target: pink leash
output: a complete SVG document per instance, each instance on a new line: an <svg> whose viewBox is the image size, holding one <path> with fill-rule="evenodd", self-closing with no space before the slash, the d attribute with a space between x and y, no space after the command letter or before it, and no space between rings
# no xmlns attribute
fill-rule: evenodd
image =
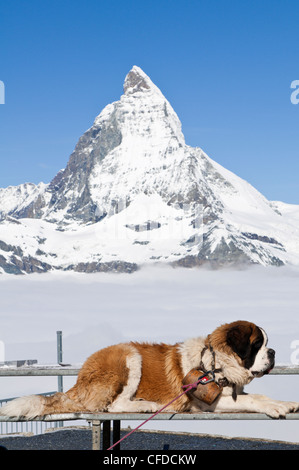
<svg viewBox="0 0 299 470"><path fill-rule="evenodd" d="M127 434L122 438L106 450L110 450L118 444L128 437L142 426L145 424L166 408L169 406L183 395L189 391L194 388L196 389L199 382L201 382L202 378L208 374L204 374L206 375L200 377L199 380L191 384L185 385L181 388L185 389L181 394L176 397L171 401L160 409L134 429Z"/></svg>

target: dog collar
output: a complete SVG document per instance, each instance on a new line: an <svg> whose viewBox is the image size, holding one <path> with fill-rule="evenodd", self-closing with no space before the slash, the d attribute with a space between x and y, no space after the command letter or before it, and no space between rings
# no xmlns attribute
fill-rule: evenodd
<svg viewBox="0 0 299 470"><path fill-rule="evenodd" d="M215 383L219 385L221 387L231 386L232 388L232 397L235 402L237 398L236 388L236 384L231 383L226 377L220 377L217 381L215 378L215 374L218 373L222 372L222 368L216 368L216 356L215 352L210 343L202 349L201 356L200 364L199 368L204 372L206 373L208 372L205 367L203 363L203 357L205 352L209 349L210 352L212 357L211 367L211 371L212 371Z"/></svg>

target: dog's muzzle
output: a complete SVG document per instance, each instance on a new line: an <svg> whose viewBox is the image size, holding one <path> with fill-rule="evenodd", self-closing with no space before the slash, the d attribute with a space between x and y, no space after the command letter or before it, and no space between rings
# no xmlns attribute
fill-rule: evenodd
<svg viewBox="0 0 299 470"><path fill-rule="evenodd" d="M272 349L268 349L267 354L268 363L266 366L265 370L261 371L252 371L252 375L255 377L261 377L265 375L269 374L274 367L275 363L275 351Z"/></svg>
<svg viewBox="0 0 299 470"><path fill-rule="evenodd" d="M269 374L274 367L275 363L275 351L272 349L268 349L267 353L270 364L266 371L265 370L264 375L267 374Z"/></svg>

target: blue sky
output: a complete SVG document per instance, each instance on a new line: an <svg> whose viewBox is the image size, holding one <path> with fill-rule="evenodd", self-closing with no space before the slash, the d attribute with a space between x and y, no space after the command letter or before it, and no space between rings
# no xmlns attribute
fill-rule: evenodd
<svg viewBox="0 0 299 470"><path fill-rule="evenodd" d="M49 182L66 163L81 134L92 125L94 119L107 103L120 99L124 78L133 65L139 65L163 92L179 116L187 143L201 148L213 159L251 183L269 199L299 204L298 176L299 172L299 106L291 103L291 82L299 79L298 59L299 55L299 2L295 0L212 0L208 1L172 0L125 0L79 0L13 0L0 3L0 79L5 85L5 104L0 106L0 187L28 182Z"/></svg>

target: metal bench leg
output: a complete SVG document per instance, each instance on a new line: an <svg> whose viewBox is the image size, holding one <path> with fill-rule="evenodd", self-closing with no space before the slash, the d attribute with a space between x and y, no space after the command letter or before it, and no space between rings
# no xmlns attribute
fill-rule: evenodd
<svg viewBox="0 0 299 470"><path fill-rule="evenodd" d="M92 420L92 450L101 450L101 421L99 420Z"/></svg>
<svg viewBox="0 0 299 470"><path fill-rule="evenodd" d="M110 420L107 420L103 421L103 450L107 450L110 446L110 430L111 422Z"/></svg>
<svg viewBox="0 0 299 470"><path fill-rule="evenodd" d="M120 420L114 420L113 423L113 444L119 441L120 439L120 429L121 425L120 424ZM114 450L120 450L120 443L114 447Z"/></svg>

